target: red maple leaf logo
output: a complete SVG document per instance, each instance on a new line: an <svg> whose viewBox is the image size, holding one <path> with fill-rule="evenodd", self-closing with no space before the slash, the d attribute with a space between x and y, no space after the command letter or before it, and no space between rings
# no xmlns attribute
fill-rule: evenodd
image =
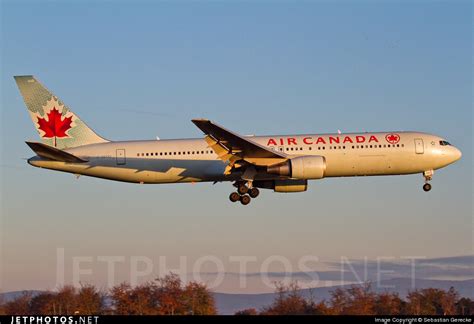
<svg viewBox="0 0 474 324"><path fill-rule="evenodd" d="M37 117L38 121L39 129L45 133L41 137L48 138L60 138L69 136L65 133L72 127L72 116L62 118L62 114L54 106L47 115L47 121L46 118Z"/></svg>
<svg viewBox="0 0 474 324"><path fill-rule="evenodd" d="M394 133L390 134L387 134L385 137L388 143L389 142L391 144L397 144L400 140L400 135L396 134L392 134Z"/></svg>

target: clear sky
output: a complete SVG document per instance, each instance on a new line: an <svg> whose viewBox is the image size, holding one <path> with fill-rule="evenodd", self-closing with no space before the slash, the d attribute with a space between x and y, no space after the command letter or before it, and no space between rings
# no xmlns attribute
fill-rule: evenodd
<svg viewBox="0 0 474 324"><path fill-rule="evenodd" d="M184 256L191 260L212 255L224 261L226 271L240 271L227 261L230 256L254 256L259 260L248 271L259 271L263 259L280 254L295 265L301 256L312 255L327 259L416 256L435 257L473 254L472 157L472 71L472 1L335 1L190 2L90 1L47 2L1 1L1 205L2 289L54 288L57 248L64 248L67 264L72 256L124 256L166 257L171 266ZM13 75L34 74L101 135L112 140L199 137L203 134L189 121L195 117L209 118L241 134L277 134L363 131L416 130L439 134L463 151L463 159L435 173L432 192L422 192L422 175L334 179L311 182L307 193L286 195L265 191L247 207L228 202L231 184L135 185L82 177L29 167L24 159L34 155L24 142L38 138L13 79Z"/></svg>

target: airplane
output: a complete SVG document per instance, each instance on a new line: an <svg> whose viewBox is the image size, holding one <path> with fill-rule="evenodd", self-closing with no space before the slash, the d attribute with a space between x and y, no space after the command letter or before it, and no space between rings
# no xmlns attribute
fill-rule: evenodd
<svg viewBox="0 0 474 324"><path fill-rule="evenodd" d="M203 138L189 139L163 139L132 141L110 141L100 136L90 128L62 101L47 89L32 75L14 77L42 142L27 141L26 144L37 154L26 161L32 166L75 174L131 183L149 184L211 182L232 182L236 189L228 196L231 201L247 205L260 194L259 189L269 189L280 193L303 192L308 189L308 181L334 177L370 176L422 174L425 180L423 191L430 191L434 171L453 163L461 158L462 152L441 137L427 133L402 131L349 133L290 135L254 136L242 136L206 119L191 120L204 134Z"/></svg>

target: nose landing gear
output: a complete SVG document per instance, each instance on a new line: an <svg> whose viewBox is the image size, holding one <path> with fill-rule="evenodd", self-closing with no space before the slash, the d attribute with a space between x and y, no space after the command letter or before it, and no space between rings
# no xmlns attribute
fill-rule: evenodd
<svg viewBox="0 0 474 324"><path fill-rule="evenodd" d="M233 184L237 188L237 192L232 192L229 197L229 198L231 202L235 202L240 201L242 205L247 205L251 202L251 198L255 198L259 196L259 192L260 193L258 188L252 186L251 182L246 183L244 182L237 182Z"/></svg>
<svg viewBox="0 0 474 324"><path fill-rule="evenodd" d="M423 190L426 192L430 191L432 188L431 184L428 182L432 180L432 179L434 172L433 170L428 170L423 173L423 175L425 179L425 184L423 186Z"/></svg>

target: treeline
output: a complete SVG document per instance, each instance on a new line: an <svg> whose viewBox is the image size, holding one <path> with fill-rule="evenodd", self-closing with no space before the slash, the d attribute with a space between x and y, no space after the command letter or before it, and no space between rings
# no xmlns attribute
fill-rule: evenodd
<svg viewBox="0 0 474 324"><path fill-rule="evenodd" d="M372 289L370 283L362 285L355 285L349 288L338 288L331 292L329 300L316 301L311 295L311 289L309 297L304 297L300 288L295 282L288 285L278 285L276 290L277 295L271 305L259 311L255 309L247 309L238 312L234 315L474 315L474 301L468 298L460 298L458 294L453 287L447 291L433 288L422 289L409 292L405 300L400 297L398 293L390 292L375 293Z"/></svg>
<svg viewBox="0 0 474 324"><path fill-rule="evenodd" d="M217 312L212 292L203 284L195 282L184 284L177 274L172 274L135 287L125 283L118 285L107 291L101 290L91 285L84 285L79 288L65 286L54 292L24 293L10 301L0 304L0 314L17 315L70 315L79 314L102 315L215 315ZM234 315L474 315L474 301L468 298L461 298L454 288L446 290L431 288L411 291L404 300L397 293L391 292L375 293L369 283L346 288L337 288L331 292L329 299L317 302L310 290L309 296L304 296L297 282L287 285L277 284L275 298L272 304L260 310L248 309L239 311Z"/></svg>
<svg viewBox="0 0 474 324"><path fill-rule="evenodd" d="M8 302L4 303L0 306L0 314L17 315L71 315L78 314L101 315L215 315L216 311L213 295L203 283L191 282L185 285L177 274L171 274L162 278L134 287L124 283L114 287L108 291L102 291L91 285L84 285L79 288L71 286L64 286L56 292L42 292L35 294L27 292Z"/></svg>

